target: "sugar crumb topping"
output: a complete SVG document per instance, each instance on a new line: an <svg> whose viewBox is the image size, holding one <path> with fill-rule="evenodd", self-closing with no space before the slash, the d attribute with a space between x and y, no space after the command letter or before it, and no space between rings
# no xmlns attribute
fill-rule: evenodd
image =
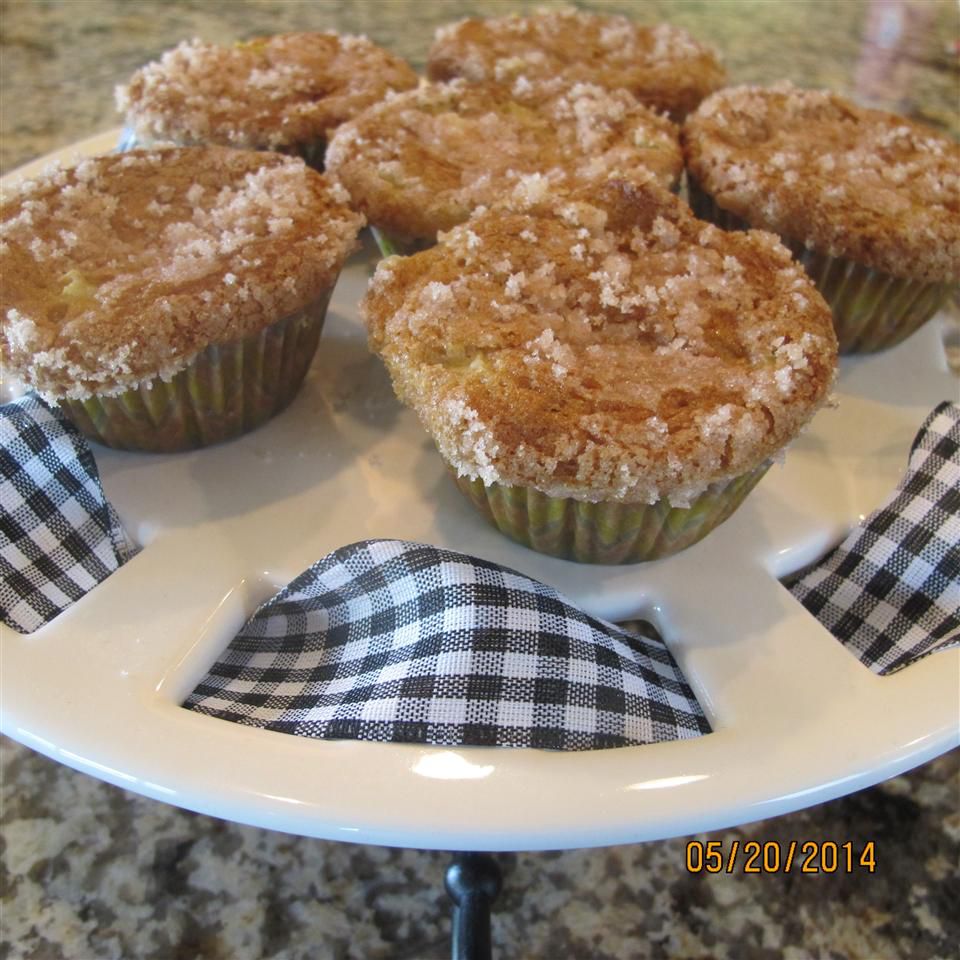
<svg viewBox="0 0 960 960"><path fill-rule="evenodd" d="M337 126L393 91L409 89L417 84L416 74L406 62L363 37L316 32L263 37L225 47L195 39L185 41L136 72L127 85L116 88L117 105L142 144L172 141L183 144L214 143L236 147L281 149L325 140Z"/></svg>
<svg viewBox="0 0 960 960"><path fill-rule="evenodd" d="M11 372L49 398L115 394L159 374L168 380L209 343L226 342L248 335L309 305L332 286L364 220L342 202L342 190L298 160L277 155L211 147L137 151L85 160L73 168L51 170L23 183L0 207L1 266L5 280L0 298L0 351Z"/></svg>
<svg viewBox="0 0 960 960"><path fill-rule="evenodd" d="M466 219L473 210L510 194L515 202L533 205L543 202L552 191L578 180L646 176L650 170L668 187L676 183L683 169L676 125L642 106L626 90L609 91L594 84L553 79L529 81L522 90L497 83L469 84L460 79L447 84L426 84L376 105L340 128L327 147L326 169L342 181L370 221L399 236L426 239Z"/></svg>
<svg viewBox="0 0 960 960"><path fill-rule="evenodd" d="M571 195L551 197L534 206L505 202L446 232L438 246L410 258L393 258L378 268L362 306L372 348L384 358L400 398L415 409L449 463L463 475L589 501L654 502L664 496L679 506L713 483L744 473L780 452L824 401L836 370L836 343L829 309L802 270L773 235L761 232L729 233L707 227L658 185L612 181ZM442 300L423 295L439 283L445 288ZM521 237L526 230L538 237L534 245Z"/></svg>
<svg viewBox="0 0 960 960"><path fill-rule="evenodd" d="M641 25L623 16L593 14L570 8L549 8L524 16L515 14L487 19L470 18L437 29L428 57L428 77L440 82L462 77L472 82L495 81L525 88L526 84L564 74L572 82L581 81L613 89L625 89L653 108L681 119L707 95L722 86L726 75L714 51L671 24Z"/></svg>
<svg viewBox="0 0 960 960"><path fill-rule="evenodd" d="M771 87L744 86L725 89L708 98L687 120L682 134L690 175L723 208L754 225L775 231L791 241L898 276L938 282L960 281L960 147L947 136L896 115L859 106L829 91L802 89L785 82Z"/></svg>

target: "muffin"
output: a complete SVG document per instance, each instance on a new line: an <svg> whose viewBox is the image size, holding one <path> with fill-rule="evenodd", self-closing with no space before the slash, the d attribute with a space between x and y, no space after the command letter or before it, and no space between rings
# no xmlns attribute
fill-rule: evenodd
<svg viewBox="0 0 960 960"><path fill-rule="evenodd" d="M607 179L613 174L628 176L649 169L668 187L677 185L684 168L677 126L643 106L624 90L607 90L594 84L520 79L512 83L469 83L426 84L378 103L338 130L327 152L327 170L347 187L358 208L379 231L404 243L434 241L438 233L466 220L475 207L489 205L514 191L542 193L581 179Z"/></svg>
<svg viewBox="0 0 960 960"><path fill-rule="evenodd" d="M591 14L567 7L522 16L515 14L489 19L470 18L439 28L429 52L427 70L429 79L444 82L461 76L472 83L490 80L511 83L522 77L530 81L558 77L574 82L594 83L610 89L626 89L645 105L680 119L725 82L725 72L713 51L695 41L683 29L667 24L641 26L622 16Z"/></svg>
<svg viewBox="0 0 960 960"><path fill-rule="evenodd" d="M685 122L683 134L691 202L697 214L729 229L756 227L776 232L802 262L832 308L841 352L868 352L890 347L907 337L937 312L960 280L960 147L947 137L899 116L860 107L828 91L799 89L785 83L771 88L736 87L712 95Z"/></svg>
<svg viewBox="0 0 960 960"><path fill-rule="evenodd" d="M307 167L302 160L273 154L213 147L144 150L86 159L71 169L49 168L40 178L25 182L0 207L0 267L2 271L0 356L8 373L62 409L88 437L111 446L134 450L173 451L208 445L250 430L283 409L294 396L314 355L332 287L364 221L348 207L344 189Z"/></svg>
<svg viewBox="0 0 960 960"><path fill-rule="evenodd" d="M438 245L412 257L381 260L362 306L372 349L384 359L399 398L415 410L464 492L502 532L537 551L582 562L625 563L664 557L694 543L727 518L824 401L836 371L836 343L829 310L805 273L773 235L759 231L729 233L696 219L685 204L656 183L651 174L645 182L612 181L577 191L483 210L442 236Z"/></svg>
<svg viewBox="0 0 960 960"><path fill-rule="evenodd" d="M542 194L580 179L608 179L612 174L628 178L651 169L665 186L676 186L684 168L676 125L640 104L625 90L609 91L594 84L520 78L511 85L493 82L430 84L391 97L340 127L328 146L327 170L345 184L356 204L379 233L404 245L433 242L439 232L464 221L477 206L489 205L514 192Z"/></svg>
<svg viewBox="0 0 960 960"><path fill-rule="evenodd" d="M184 42L136 72L126 87L117 87L117 105L126 118L125 147L150 146L165 142L181 145L218 145L244 149L271 150L302 156L311 165L321 167L325 143L336 127L391 92L415 87L418 77L406 62L364 38L327 32L289 34L259 38L225 47L196 40Z"/></svg>

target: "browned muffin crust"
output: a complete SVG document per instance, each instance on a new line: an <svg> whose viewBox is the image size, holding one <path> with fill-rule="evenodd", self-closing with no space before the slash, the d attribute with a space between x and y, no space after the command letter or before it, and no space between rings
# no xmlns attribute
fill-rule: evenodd
<svg viewBox="0 0 960 960"><path fill-rule="evenodd" d="M158 375L168 380L209 344L228 342L250 334L309 305L334 283L344 260L353 247L364 219L350 209L343 187L308 168L303 161L274 154L212 147L141 151L85 159L72 169L50 168L40 177L26 182L0 206L0 266L4 279L0 299L0 351L9 372L50 399L113 395Z"/></svg>
<svg viewBox="0 0 960 960"><path fill-rule="evenodd" d="M126 87L117 87L117 104L140 143L216 144L253 149L282 149L326 139L338 125L390 93L416 86L417 76L406 62L363 37L326 33L281 34L224 47L194 39L184 42L136 72Z"/></svg>
<svg viewBox="0 0 960 960"><path fill-rule="evenodd" d="M842 257L898 277L938 282L960 281L960 147L949 138L903 117L859 106L829 91L799 89L785 83L769 88L747 86L725 89L708 98L684 124L683 137L689 173L719 206L752 224L831 256Z"/></svg>
<svg viewBox="0 0 960 960"><path fill-rule="evenodd" d="M511 85L494 83L469 84L459 79L448 84L429 84L389 98L340 128L328 146L325 169L342 181L370 222L397 236L410 239L433 239L437 233L465 220L477 206L490 204L515 191L543 194L578 180L641 175L651 169L668 188L678 181L683 169L677 126L638 103L626 90L609 91L594 84L579 83L571 86L557 79L529 81L522 77Z"/></svg>
<svg viewBox="0 0 960 960"><path fill-rule="evenodd" d="M460 76L472 82L488 80L511 82L521 77L531 80L561 76L569 82L595 83L611 89L627 89L643 103L679 119L696 107L704 97L724 84L726 74L715 53L679 28L668 24L641 26L622 16L589 14L570 7L539 11L526 17L516 14L488 19L469 18L440 28L430 49L427 69L430 80L447 81Z"/></svg>
<svg viewBox="0 0 960 960"><path fill-rule="evenodd" d="M415 409L445 458L461 475L587 501L654 502L664 496L682 506L712 483L742 474L774 455L793 438L825 398L835 372L837 350L830 311L802 269L773 235L758 231L728 233L694 218L687 207L651 179L644 185L615 181L574 195L484 211L444 235L439 245L415 256L381 261L362 306L372 349L384 358L399 398Z"/></svg>

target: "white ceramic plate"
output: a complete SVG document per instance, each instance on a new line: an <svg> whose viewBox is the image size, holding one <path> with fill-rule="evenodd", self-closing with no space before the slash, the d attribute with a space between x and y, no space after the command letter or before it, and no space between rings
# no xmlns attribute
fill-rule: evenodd
<svg viewBox="0 0 960 960"><path fill-rule="evenodd" d="M824 410L730 521L693 548L663 562L615 568L582 566L541 556L502 538L456 491L414 416L397 404L379 361L368 355L357 309L370 268L369 255L350 262L336 290L318 356L302 392L291 408L253 434L212 449L167 457L96 450L106 492L143 549L136 558L47 627L26 638L8 631L3 637L2 728L5 733L65 764L139 793L216 816L304 835L425 848L515 850L603 845L681 835L768 817L844 794L897 774L944 752L960 740L960 649L934 655L891 677L877 678L834 640L779 584L777 578L817 558L894 488L916 430L937 401L957 397L957 381L947 372L938 320L891 352L843 361L836 410ZM308 565L340 545L374 536L425 541L498 561L551 584L593 614L615 620L639 615L657 622L705 709L715 732L696 740L586 753L481 748L459 749L308 740L210 719L177 706L256 606ZM112 149L115 131L61 152L57 157Z"/></svg>

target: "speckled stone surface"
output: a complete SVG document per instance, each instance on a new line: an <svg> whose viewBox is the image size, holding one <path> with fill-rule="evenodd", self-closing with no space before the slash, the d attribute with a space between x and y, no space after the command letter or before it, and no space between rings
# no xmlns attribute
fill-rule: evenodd
<svg viewBox="0 0 960 960"><path fill-rule="evenodd" d="M441 882L449 857L440 853L346 845L293 837L188 813L119 790L57 765L8 741L3 750L2 957L20 960L289 960L404 958L427 960L449 956L449 906ZM500 855L505 882L492 924L496 957L581 960L695 958L699 960L898 960L952 960L960 937L958 858L960 854L960 755L953 754L875 788L795 814L708 836L729 851L733 840L795 840L876 841L877 872L823 875L687 875L684 840L569 852Z"/></svg>
<svg viewBox="0 0 960 960"><path fill-rule="evenodd" d="M143 64L186 37L198 36L218 43L283 31L314 29L364 33L422 68L436 25L468 15L492 15L544 6L543 0L317 0L178 0L1 0L2 50L0 69L2 105L0 167L5 171L31 158L120 123L113 106L113 88ZM592 0L580 4L584 9L625 13L646 24L668 19L720 50L733 82L768 82L785 76L802 86L828 86L883 107L910 113L957 132L957 8L953 0L788 0Z"/></svg>
<svg viewBox="0 0 960 960"><path fill-rule="evenodd" d="M0 826L0 957L12 960L296 960L310 958L440 958L449 955L449 904L441 886L447 855L313 841L218 821L147 800L69 770L8 740L3 742ZM504 887L493 921L495 955L506 958L746 958L955 959L960 935L960 755L955 753L880 786L806 811L701 838L721 841L726 851L734 840L828 840L876 843L876 873L771 876L686 874L683 840L589 851L503 855ZM0 164L4 172L31 158L118 124L111 92L133 69L187 36L224 41L284 30L329 29L363 33L422 66L435 24L461 16L529 8L537 3L377 0L144 2L140 0L0 0ZM957 8L953 0L778 2L743 0L598 0L581 6L676 22L720 48L734 82L767 82L785 76L802 85L829 85L863 100L923 118L958 134Z"/></svg>

